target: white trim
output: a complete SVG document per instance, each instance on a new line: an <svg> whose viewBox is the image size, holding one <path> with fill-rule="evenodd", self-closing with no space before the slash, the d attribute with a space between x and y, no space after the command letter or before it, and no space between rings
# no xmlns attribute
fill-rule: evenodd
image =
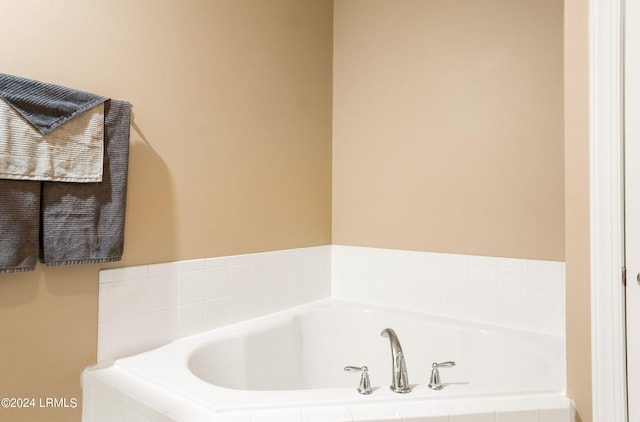
<svg viewBox="0 0 640 422"><path fill-rule="evenodd" d="M592 385L594 422L627 422L626 361L624 306L624 288L621 282L621 270L624 262L623 201L623 83L622 54L623 50L622 23L623 0L591 0L590 66L591 74L591 137L590 141L591 155L591 275L592 329Z"/></svg>

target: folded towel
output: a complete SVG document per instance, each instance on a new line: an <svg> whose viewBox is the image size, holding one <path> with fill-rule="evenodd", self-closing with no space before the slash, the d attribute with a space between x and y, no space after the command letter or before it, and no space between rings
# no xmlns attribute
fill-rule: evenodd
<svg viewBox="0 0 640 422"><path fill-rule="evenodd" d="M44 135L48 133L80 114L106 101L106 97L101 96L56 85L0 73L0 96Z"/></svg>
<svg viewBox="0 0 640 422"><path fill-rule="evenodd" d="M49 181L81 182L100 182L103 170L103 104L108 98L59 86L0 73L0 147L0 178Z"/></svg>
<svg viewBox="0 0 640 422"><path fill-rule="evenodd" d="M0 97L0 178L8 179L87 183L102 181L104 140L104 103L100 104L43 136L7 103Z"/></svg>
<svg viewBox="0 0 640 422"><path fill-rule="evenodd" d="M110 100L105 103L105 141L104 172L102 182L87 184L44 182L42 192L42 246L41 257L46 266L93 263L113 262L121 259L124 245L124 225L127 183L131 104L124 101Z"/></svg>
<svg viewBox="0 0 640 422"><path fill-rule="evenodd" d="M41 182L6 180L0 180L0 272L10 272L29 271L34 269L38 258L40 200Z"/></svg>

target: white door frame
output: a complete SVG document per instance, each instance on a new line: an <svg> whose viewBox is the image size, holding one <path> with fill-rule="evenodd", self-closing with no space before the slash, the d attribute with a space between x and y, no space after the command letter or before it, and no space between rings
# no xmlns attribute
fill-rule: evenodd
<svg viewBox="0 0 640 422"><path fill-rule="evenodd" d="M626 359L624 293L621 271L624 260L623 183L623 97L624 0L590 0L590 115L591 263L592 369L592 393L594 422L627 422Z"/></svg>

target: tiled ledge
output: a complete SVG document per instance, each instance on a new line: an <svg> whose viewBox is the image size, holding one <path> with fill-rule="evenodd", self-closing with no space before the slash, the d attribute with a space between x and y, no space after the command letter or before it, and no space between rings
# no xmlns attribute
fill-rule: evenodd
<svg viewBox="0 0 640 422"><path fill-rule="evenodd" d="M231 412L227 414L217 413L147 381L120 371L117 367L83 372L83 385L86 401L83 407L83 422L137 421L153 421L174 422L183 421L260 422L356 421L379 422L447 422L451 421L484 422L518 421L567 422L574 420L574 410L572 402L562 395L540 395L468 398L444 400L420 400L409 402L389 402L382 404L364 404L327 406Z"/></svg>

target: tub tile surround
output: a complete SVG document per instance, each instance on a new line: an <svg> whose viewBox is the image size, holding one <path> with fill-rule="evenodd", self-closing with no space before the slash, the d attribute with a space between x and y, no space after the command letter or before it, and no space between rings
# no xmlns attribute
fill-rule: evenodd
<svg viewBox="0 0 640 422"><path fill-rule="evenodd" d="M564 336L564 263L542 261L471 256L335 245L323 246L104 270L100 272L99 301L98 366L83 372L83 422L96 422L122 420L171 421L284 422L344 421L451 422L507 422L511 421L568 422L573 414L572 402L564 396L534 396L427 402L403 402L369 406L361 405L217 413L141 379L128 376L119 366L108 366L115 359L155 348L176 339L330 297L381 306L512 327Z"/></svg>
<svg viewBox="0 0 640 422"><path fill-rule="evenodd" d="M332 297L419 312L426 312L452 318L488 323L563 336L565 328L565 266L563 262L473 256L334 245L332 249Z"/></svg>
<svg viewBox="0 0 640 422"><path fill-rule="evenodd" d="M330 293L331 246L320 246L287 250L112 269L100 271L99 296L98 365L104 366L114 359L152 349L176 339L329 297Z"/></svg>
<svg viewBox="0 0 640 422"><path fill-rule="evenodd" d="M564 302L565 290L565 270L562 262L486 257L334 245L322 246L112 269L100 271L99 298L98 364L104 366L114 359L149 350L176 339L330 297L472 321L501 325L563 336L565 324Z"/></svg>

